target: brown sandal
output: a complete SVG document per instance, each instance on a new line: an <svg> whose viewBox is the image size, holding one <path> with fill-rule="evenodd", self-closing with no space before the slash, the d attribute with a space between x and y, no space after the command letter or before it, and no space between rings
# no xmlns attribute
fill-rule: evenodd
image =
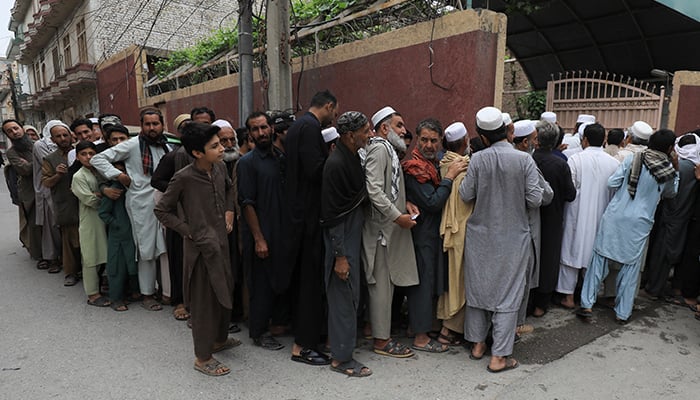
<svg viewBox="0 0 700 400"><path fill-rule="evenodd" d="M173 311L173 317L177 320L181 321L185 321L189 319L190 315L186 308L183 304L178 304Z"/></svg>

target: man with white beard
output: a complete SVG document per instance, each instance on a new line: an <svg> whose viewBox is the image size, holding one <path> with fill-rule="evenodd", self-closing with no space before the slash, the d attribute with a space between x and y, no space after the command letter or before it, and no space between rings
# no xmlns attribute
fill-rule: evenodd
<svg viewBox="0 0 700 400"><path fill-rule="evenodd" d="M365 169L368 196L372 206L367 208L363 230L363 252L362 256L368 288L371 329L374 340L374 352L381 355L401 358L414 356L414 351L390 337L392 300L394 286L410 286L419 284L415 255L414 251L406 251L414 247L410 229L416 225L415 219L419 213L417 207L406 200L404 178L397 152L406 151L406 145L402 137L406 133L403 118L392 107L384 107L372 116L372 123L376 135L371 138L363 158Z"/></svg>
<svg viewBox="0 0 700 400"><path fill-rule="evenodd" d="M219 139L224 149L224 156L223 160L226 164L229 175L230 176L235 163L240 157L238 143L235 130L229 122L223 119L218 119L211 124L221 128L218 134Z"/></svg>

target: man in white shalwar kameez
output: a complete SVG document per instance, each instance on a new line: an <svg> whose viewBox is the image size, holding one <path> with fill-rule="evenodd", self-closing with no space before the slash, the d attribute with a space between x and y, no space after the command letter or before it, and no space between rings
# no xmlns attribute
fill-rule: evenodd
<svg viewBox="0 0 700 400"><path fill-rule="evenodd" d="M619 164L617 160L604 152L602 146L605 140L605 129L599 124L590 124L584 130L583 144L584 150L570 157L567 161L571 170L572 179L577 192L575 200L565 205L564 214L564 233L562 243L560 272L556 291L566 295L561 303L563 307L571 308L575 306L573 296L576 286L580 269L587 267L590 261L594 242L600 219L612 196L613 191L607 185L608 178L614 173Z"/></svg>
<svg viewBox="0 0 700 400"><path fill-rule="evenodd" d="M139 135L99 153L92 158L91 163L106 179L117 180L127 188L125 201L127 211L131 220L133 236L138 250L138 272L140 291L144 295L143 306L149 310L155 311L163 309L154 298L156 277L156 261L166 250L162 229L154 214L154 189L151 185L151 176L161 159L170 149L163 134L163 116L158 110L145 110L141 116L141 131ZM111 164L117 161L124 161L127 173L123 173Z"/></svg>
<svg viewBox="0 0 700 400"><path fill-rule="evenodd" d="M493 107L484 107L476 114L477 131L487 148L474 154L466 175L459 188L460 197L465 202L474 201L474 210L467 224L464 255L466 300L465 319L465 339L474 343L470 358L479 360L486 351L486 337L492 324L493 343L488 371L495 372L516 368L519 363L511 356L513 348L519 309L526 289L526 275L533 256L533 249L527 210L541 206L543 189L540 185L536 164L529 154L516 150L508 141L501 111Z"/></svg>
<svg viewBox="0 0 700 400"><path fill-rule="evenodd" d="M34 143L33 154L33 177L35 193L36 217L36 225L42 227L42 258L50 262L49 271L53 273L60 271L60 264L58 260L61 254L61 235L55 221L53 209L53 203L50 188L46 187L41 183L42 175L42 166L44 158L58 148L52 140L50 130L53 126L64 125L61 121L55 120L47 121L47 123L43 130L43 138Z"/></svg>

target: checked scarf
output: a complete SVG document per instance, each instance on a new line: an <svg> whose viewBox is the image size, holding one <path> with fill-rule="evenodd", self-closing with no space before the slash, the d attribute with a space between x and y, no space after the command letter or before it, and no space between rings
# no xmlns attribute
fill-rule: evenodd
<svg viewBox="0 0 700 400"><path fill-rule="evenodd" d="M385 139L379 136L370 137L369 140L368 146L375 143L382 144L393 160L391 161L392 169L392 180L390 201L393 203L398 199L400 178L402 172L398 156L392 145ZM363 167L365 167L367 154L365 149L360 149L358 152Z"/></svg>
<svg viewBox="0 0 700 400"><path fill-rule="evenodd" d="M636 192L642 165L646 166L651 174L659 184L669 181L675 177L675 171L667 154L655 150L647 149L642 152L636 153L632 162L627 188L630 195L634 200Z"/></svg>
<svg viewBox="0 0 700 400"><path fill-rule="evenodd" d="M411 153L412 158L401 163L405 173L412 176L421 184L432 182L434 186L438 186L440 183L440 178L435 164L427 159L422 155L416 146Z"/></svg>
<svg viewBox="0 0 700 400"><path fill-rule="evenodd" d="M144 175L152 176L154 169L154 165L153 158L150 146L162 147L167 154L170 150L167 144L167 139L164 135L160 135L157 139L153 139L142 133L139 136L139 143L142 160L143 171Z"/></svg>

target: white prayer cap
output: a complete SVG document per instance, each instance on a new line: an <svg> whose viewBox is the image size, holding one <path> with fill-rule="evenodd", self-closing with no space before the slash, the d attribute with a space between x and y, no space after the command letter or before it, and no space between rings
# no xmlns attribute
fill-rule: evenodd
<svg viewBox="0 0 700 400"><path fill-rule="evenodd" d="M396 111L390 106L386 106L378 111L373 115L371 119L373 128L376 128L378 124L391 115L396 113Z"/></svg>
<svg viewBox="0 0 700 400"><path fill-rule="evenodd" d="M579 114L577 118L576 124L577 123L587 123L591 124L596 122L596 117L592 115L586 114Z"/></svg>
<svg viewBox="0 0 700 400"><path fill-rule="evenodd" d="M325 143L328 143L336 139L340 136L335 127L330 127L325 129L321 132Z"/></svg>
<svg viewBox="0 0 700 400"><path fill-rule="evenodd" d="M581 139L583 136L585 128L594 123L588 122L583 122L579 127L577 133Z"/></svg>
<svg viewBox="0 0 700 400"><path fill-rule="evenodd" d="M525 137L530 135L536 130L535 125L535 121L529 120L521 120L514 123L514 137Z"/></svg>
<svg viewBox="0 0 700 400"><path fill-rule="evenodd" d="M467 130L465 126L462 122L454 122L448 126L445 130L445 135L447 142L455 142L463 138L468 134Z"/></svg>
<svg viewBox="0 0 700 400"><path fill-rule="evenodd" d="M228 128L233 129L232 125L227 121L222 119L218 119L211 124L220 128Z"/></svg>
<svg viewBox="0 0 700 400"><path fill-rule="evenodd" d="M628 132L640 139L645 140L649 140L649 139L653 132L653 129L650 125L643 121L636 121L628 130Z"/></svg>
<svg viewBox="0 0 700 400"><path fill-rule="evenodd" d="M500 128L504 125L504 119L501 111L497 108L488 106L490 107L485 107L479 110L476 115L476 125L480 128L487 131L492 131L496 130Z"/></svg>
<svg viewBox="0 0 700 400"><path fill-rule="evenodd" d="M512 119L509 113L502 113L503 121L505 125L509 125L513 123Z"/></svg>
<svg viewBox="0 0 700 400"><path fill-rule="evenodd" d="M546 111L541 114L541 119L552 123L556 123L557 121L557 117L556 113L550 111Z"/></svg>
<svg viewBox="0 0 700 400"><path fill-rule="evenodd" d="M98 124L99 122L98 118L93 117L88 119L94 124Z"/></svg>

